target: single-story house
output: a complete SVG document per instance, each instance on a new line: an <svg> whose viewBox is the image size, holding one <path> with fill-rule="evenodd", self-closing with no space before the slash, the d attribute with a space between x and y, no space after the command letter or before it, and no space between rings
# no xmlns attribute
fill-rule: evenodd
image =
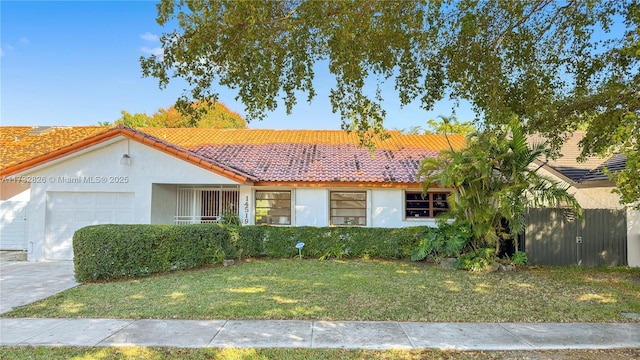
<svg viewBox="0 0 640 360"><path fill-rule="evenodd" d="M218 221L223 214L230 211L238 215L243 224L261 224L277 226L345 226L398 227L420 225L435 226L435 215L447 209L447 189L434 189L424 198L416 175L421 160L451 146L462 148L464 137L431 135L409 135L391 131L389 140L377 140L374 152L360 146L356 134L330 130L178 129L85 126L80 127L0 127L0 250L20 250L28 252L28 260L73 259L71 240L75 230L88 225L106 223L184 224ZM557 160L539 159L540 172L571 185L570 190L584 208L621 208L617 195L611 192L614 186L601 171L604 165L613 170L624 167L624 159L618 155L608 158L590 158L585 162L576 162L579 151L578 142L584 134L578 132L568 139L561 151L564 156ZM628 265L640 266L640 212L628 210Z"/></svg>
<svg viewBox="0 0 640 360"><path fill-rule="evenodd" d="M0 127L2 164L0 168L2 218L0 222L0 249L27 250L29 260L72 260L72 237L75 230L88 225L105 223L180 224L218 221L221 215L230 211L238 215L242 224L261 224L279 226L342 226L397 227L435 224L434 216L448 208L446 189L434 189L423 199L421 185L416 179L420 161L450 146L461 148L465 142L462 136L419 135L410 135L392 132L387 140L377 140L375 151L360 147L357 134L328 130L194 129L131 128L120 126L114 128L96 127L48 128Z"/></svg>
<svg viewBox="0 0 640 360"><path fill-rule="evenodd" d="M559 152L562 156L556 159L537 159L535 165L541 167L539 173L569 186L569 192L574 195L583 209L608 209L621 210L625 209L620 203L620 196L613 192L615 185L604 172L604 167L613 172L626 168L626 157L618 153L607 157L591 156L581 161L577 160L581 153L579 142L585 137L585 132L577 131L566 138ZM627 258L629 266L640 267L640 211L627 209ZM539 142L543 140L540 136L531 136L530 142Z"/></svg>

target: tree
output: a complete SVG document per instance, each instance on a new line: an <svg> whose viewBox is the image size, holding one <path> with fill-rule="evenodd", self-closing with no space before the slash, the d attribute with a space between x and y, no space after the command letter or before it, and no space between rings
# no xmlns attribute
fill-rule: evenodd
<svg viewBox="0 0 640 360"><path fill-rule="evenodd" d="M132 115L128 111L121 110L122 117L114 122L115 126L121 124L131 127L164 127L173 128L190 127L213 128L246 128L246 121L237 113L232 111L222 103L218 102L211 105L207 102L202 101L190 104L194 111L187 113L179 111L176 106L172 106L166 109L160 108L157 112L150 116L145 113L136 113ZM100 123L100 125L109 126L113 124L107 123Z"/></svg>
<svg viewBox="0 0 640 360"><path fill-rule="evenodd" d="M472 133L468 137L468 145L458 152L452 148L442 152L435 158L425 158L421 164L419 175L425 185L425 192L434 185L453 190L449 200L452 209L445 215L470 224L473 235L472 246L475 251L487 246L494 246L499 254L501 240L508 238L516 239L525 230L525 212L528 207L553 206L563 205L569 207L581 215L581 209L574 196L567 192L569 185L564 185L538 174L539 166L534 166L533 161L550 153L545 143L529 145L524 131L518 120L513 118L509 125Z"/></svg>
<svg viewBox="0 0 640 360"><path fill-rule="evenodd" d="M367 145L373 145L367 135L384 133L384 101L380 87L387 82L393 82L402 106L417 100L423 109L431 110L437 100L469 101L484 126L500 125L515 116L523 122L526 131L538 131L550 137L553 145L558 146L563 133L574 130L586 115L597 115L588 123L583 155L612 151L620 145L632 162L638 160L639 88L638 68L639 0L549 0L473 1L453 0L431 1L322 1L300 0L263 1L186 1L162 0L158 7L158 23L169 28L161 37L164 55L141 58L142 75L156 77L164 88L172 78L182 78L189 84L181 100L187 102L193 99L216 99L217 85L236 89L250 120L262 118L282 102L289 113L302 94L310 102L314 97L314 66L326 65L336 82L329 95L333 110L341 115L344 129L357 131ZM632 184L640 181L637 166L626 174Z"/></svg>
<svg viewBox="0 0 640 360"><path fill-rule="evenodd" d="M121 115L122 115L119 119L114 122L114 125L118 125L122 124L131 127L153 127L151 123L151 118L145 113L136 113L132 114L124 110L121 110Z"/></svg>
<svg viewBox="0 0 640 360"><path fill-rule="evenodd" d="M426 134L456 134L467 135L471 133L476 131L476 128L471 121L460 122L457 118L453 117L449 118L449 117L440 116L440 122L433 119L427 121L428 128L423 132Z"/></svg>

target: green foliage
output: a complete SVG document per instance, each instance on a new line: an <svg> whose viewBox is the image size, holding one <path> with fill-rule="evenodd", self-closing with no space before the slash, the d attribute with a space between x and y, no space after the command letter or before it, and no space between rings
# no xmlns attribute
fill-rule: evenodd
<svg viewBox="0 0 640 360"><path fill-rule="evenodd" d="M73 243L76 279L80 282L115 279L123 277L135 277L146 276L156 273L186 269L221 263L225 259L239 259L265 256L272 258L292 258L299 255L295 245L299 239L305 243L304 256L322 259L349 257L361 258L408 259L412 251L426 232L431 231L428 227L415 227L396 229L344 227L290 227L244 226L213 224L195 224L187 225L99 225L82 228L74 234Z"/></svg>
<svg viewBox="0 0 640 360"><path fill-rule="evenodd" d="M121 117L112 124L105 122L100 122L99 125L103 126L124 125L130 127L155 127L178 128L190 127L211 128L247 128L245 120L237 113L232 111L222 103L218 102L212 103L205 101L198 101L182 105L181 110L176 106L172 106L166 109L161 108L155 113L149 116L145 113L139 113L131 114L123 109L121 112Z"/></svg>
<svg viewBox="0 0 640 360"><path fill-rule="evenodd" d="M216 224L198 224L177 226L161 225L101 225L91 226L80 229L74 234L73 243L76 279L80 282L127 277L145 276L156 273L192 268L219 262L226 258L237 258L237 251L231 242L230 232L225 228Z"/></svg>
<svg viewBox="0 0 640 360"><path fill-rule="evenodd" d="M445 221L439 221L437 228L431 228L426 231L424 238L422 238L417 247L414 248L411 254L411 261L420 261L430 256L436 262L443 257L456 257L468 246L472 236L469 223L462 221L457 221L451 224Z"/></svg>
<svg viewBox="0 0 640 360"><path fill-rule="evenodd" d="M560 202L574 209L581 217L581 209L574 196L568 193L568 185L562 185L537 173L541 166L534 164L535 160L548 154L545 144L528 145L524 131L517 118L512 118L508 126L489 128L470 134L466 147L459 151L451 149L440 153L437 157L423 159L419 173L426 191L433 186L453 189L449 201L451 208L446 216L467 222L471 226L472 236L471 247L476 250L489 246L495 246L498 253L501 239L515 238L524 231L526 207L556 206Z"/></svg>
<svg viewBox="0 0 640 360"><path fill-rule="evenodd" d="M475 272L481 272L486 270L488 266L492 264L497 261L496 249L492 248L481 248L476 251L471 251L467 253L461 255L457 260L455 264L456 268L470 271Z"/></svg>
<svg viewBox="0 0 640 360"><path fill-rule="evenodd" d="M520 251L516 251L513 256L512 255L511 261L514 265L519 266L525 265L527 263L528 259L526 252Z"/></svg>
<svg viewBox="0 0 640 360"><path fill-rule="evenodd" d="M640 8L637 0L563 1L395 1L377 0L364 2L318 1L184 1L162 0L158 7L157 22L167 30L161 37L163 54L140 58L143 75L155 77L162 88L175 78L185 80L188 88L182 99L184 103L217 98L217 84L236 90L240 101L245 104L249 120L262 118L283 104L289 114L302 94L309 102L316 96L314 81L318 66L325 66L336 81L329 94L333 110L341 115L344 129L356 130L370 146L371 134L382 134L386 114L381 89L391 81L402 106L417 101L424 110L432 110L437 101L449 98L455 103L468 101L480 119L490 126L504 124L512 115L527 120L528 130L536 130L553 138L556 145L560 143L564 132L575 130L589 116L587 137L583 142L585 154L617 149L621 146L634 154L638 154L638 125L640 76L638 72ZM638 183L638 172L625 173ZM636 190L622 182L620 191Z"/></svg>
<svg viewBox="0 0 640 360"><path fill-rule="evenodd" d="M241 220L237 212L237 211L232 210L234 209L230 206L226 206L223 211L218 222L225 225L233 225L240 226L241 224Z"/></svg>
<svg viewBox="0 0 640 360"><path fill-rule="evenodd" d="M477 130L471 121L460 122L457 118L453 117L449 118L449 117L440 116L440 122L433 119L427 121L428 128L423 132L426 134L456 134L467 135Z"/></svg>

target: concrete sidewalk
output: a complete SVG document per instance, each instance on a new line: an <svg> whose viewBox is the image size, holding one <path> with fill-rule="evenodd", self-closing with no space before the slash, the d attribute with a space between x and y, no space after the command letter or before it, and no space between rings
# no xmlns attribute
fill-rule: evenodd
<svg viewBox="0 0 640 360"><path fill-rule="evenodd" d="M303 348L402 349L414 349L427 348L469 350L523 350L640 348L640 323L528 323L429 323L395 322L307 321L171 320L64 319L31 319L1 318L0 323L0 345L79 346L155 346L196 348L201 347Z"/></svg>

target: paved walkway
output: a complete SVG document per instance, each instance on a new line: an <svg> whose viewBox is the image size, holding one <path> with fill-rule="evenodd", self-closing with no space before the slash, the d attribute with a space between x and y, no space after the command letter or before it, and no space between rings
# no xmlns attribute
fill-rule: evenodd
<svg viewBox="0 0 640 360"><path fill-rule="evenodd" d="M0 345L79 346L124 346L215 347L292 348L416 349L429 348L468 350L527 350L640 348L640 323L603 324L539 323L532 324L512 323L426 323L380 322L304 321L247 321L225 320L195 321L173 320L60 319L24 319L2 318L0 322Z"/></svg>
<svg viewBox="0 0 640 360"><path fill-rule="evenodd" d="M0 345L13 345L124 346L128 345L184 347L264 347L395 349L432 348L467 350L515 350L640 348L640 322L611 324L607 323L439 323L313 321L167 320L77 319L30 319L0 318ZM43 262L35 263L2 261L0 265L0 313L54 294L77 285L73 279L73 262Z"/></svg>
<svg viewBox="0 0 640 360"><path fill-rule="evenodd" d="M74 265L72 261L43 262L9 261L0 261L0 314L7 312L16 307L28 304L53 295L78 285L74 279Z"/></svg>

